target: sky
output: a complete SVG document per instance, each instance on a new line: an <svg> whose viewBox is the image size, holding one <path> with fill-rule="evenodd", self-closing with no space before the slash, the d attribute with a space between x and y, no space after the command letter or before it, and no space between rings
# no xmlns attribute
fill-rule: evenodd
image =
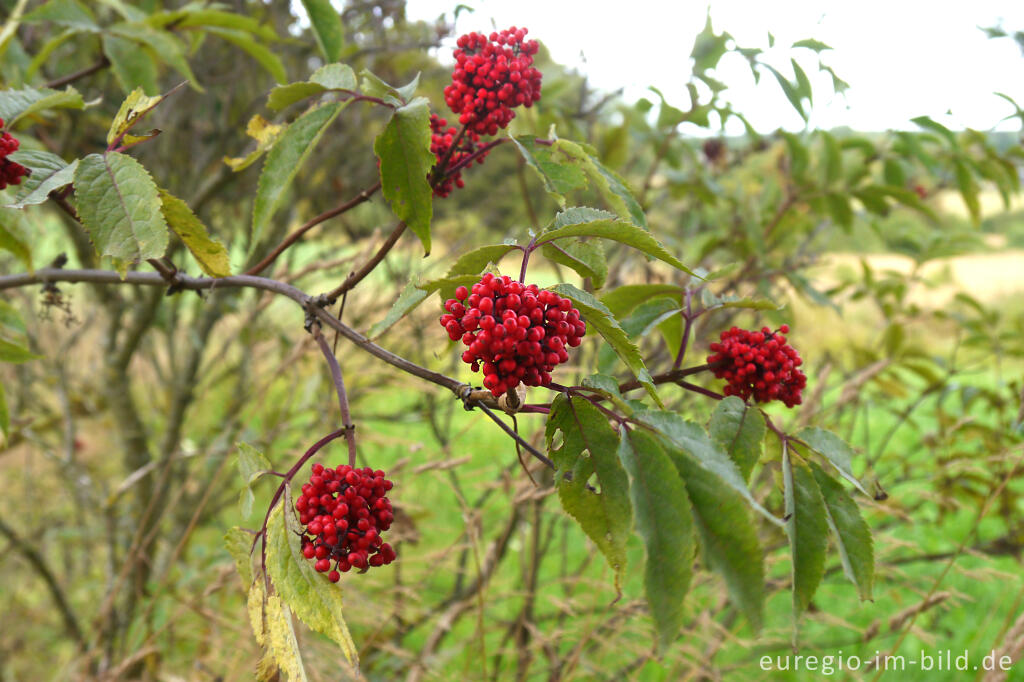
<svg viewBox="0 0 1024 682"><path fill-rule="evenodd" d="M767 48L769 31L775 36L775 48L768 52L768 61L790 76L789 58L799 54L816 92L810 126L828 129L845 125L858 130L915 129L912 118L926 114L953 128L991 129L1014 111L1012 105L992 93L1004 92L1024 107L1024 56L1012 38L991 40L978 28L1001 24L1010 32L1024 29L1024 1L969 0L938 3L915 0L774 0L710 0L710 15L716 32L728 31L740 46ZM475 11L461 11L456 23L456 34L516 26L529 28L530 36L544 43L555 60L586 74L595 87L610 91L623 87L626 100L655 97L647 87L658 86L670 103L685 109L689 101L684 88L690 72L689 54L696 34L704 27L708 3L665 0L630 0L626 3L576 0L461 0ZM770 76L756 85L744 58L732 54L723 59L714 76L731 87L725 97L763 133L779 127L799 131L804 124ZM822 53L824 62L851 86L843 96L833 94L828 76L812 76L817 60L809 50L789 50L791 43L812 37L834 48ZM457 0L407 0L407 17L432 21L445 12L450 19ZM454 39L439 52L439 59L450 61ZM1020 120L1000 124L999 130L1020 130ZM734 120L726 133L741 134L743 126Z"/></svg>

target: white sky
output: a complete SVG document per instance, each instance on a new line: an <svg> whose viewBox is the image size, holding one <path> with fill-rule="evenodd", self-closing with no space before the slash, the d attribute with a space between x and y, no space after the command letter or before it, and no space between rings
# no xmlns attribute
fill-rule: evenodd
<svg viewBox="0 0 1024 682"><path fill-rule="evenodd" d="M710 0L710 10L715 32L728 31L740 46L767 48L767 31L777 39L768 61L790 76L789 57L798 53L815 89L811 126L829 128L846 125L859 130L914 129L910 118L926 114L954 128L990 129L1014 109L992 92L1008 93L1024 108L1024 56L1010 37L990 41L978 27L1002 24L1007 31L1024 30L1024 2L1008 0L946 0L942 2L911 0ZM708 3L665 0L631 0L625 3L595 0L461 0L476 10L459 14L455 34L513 26L529 27L531 37L544 43L555 60L587 74L595 86L611 91L624 86L626 99L657 98L646 89L651 85L658 87L672 104L685 109L689 102L683 87L690 72L689 54L696 34L703 28ZM778 127L798 130L804 126L770 75L755 86L745 59L735 55L722 60L715 77L731 86L725 97L763 133ZM832 96L829 77L814 77L816 61L808 50L789 51L785 48L801 38L814 38L832 46L823 59L851 86L844 96ZM432 20L446 11L449 17L458 0L407 0L408 18ZM449 62L453 43L441 51L440 58ZM1008 122L999 129L1019 130L1020 123Z"/></svg>

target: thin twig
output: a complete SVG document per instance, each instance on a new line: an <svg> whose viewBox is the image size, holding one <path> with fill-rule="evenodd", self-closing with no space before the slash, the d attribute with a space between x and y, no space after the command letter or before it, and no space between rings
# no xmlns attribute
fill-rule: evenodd
<svg viewBox="0 0 1024 682"><path fill-rule="evenodd" d="M61 87L92 74L105 68L110 65L109 59L104 56L91 65L78 71L45 83L42 87L52 89Z"/></svg>
<svg viewBox="0 0 1024 682"><path fill-rule="evenodd" d="M313 334L328 364L337 393L342 422L348 447L349 461L349 466L356 468L356 458L355 427L351 420L347 395L340 366L335 356L317 325L313 329Z"/></svg>

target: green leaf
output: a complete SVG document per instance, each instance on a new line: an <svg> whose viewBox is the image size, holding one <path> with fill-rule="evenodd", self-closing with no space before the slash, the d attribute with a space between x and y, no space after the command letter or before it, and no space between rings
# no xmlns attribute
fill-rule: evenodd
<svg viewBox="0 0 1024 682"><path fill-rule="evenodd" d="M704 430L699 424L687 421L681 415L666 411L643 410L634 414L634 418L652 428L666 438L671 445L687 453L743 497L752 508L773 524L781 527L783 524L757 501L748 487L741 471L720 446Z"/></svg>
<svg viewBox="0 0 1024 682"><path fill-rule="evenodd" d="M21 363L42 357L31 352L28 348L28 340L25 325L19 313L8 303L0 299L0 362Z"/></svg>
<svg viewBox="0 0 1024 682"><path fill-rule="evenodd" d="M677 636L684 617L684 600L692 578L692 563L695 552L693 515L685 486L673 462L654 438L638 429L624 432L619 444L618 455L630 478L630 492L637 528L644 541L646 556L644 582L646 598L657 629L659 650L664 651Z"/></svg>
<svg viewBox="0 0 1024 682"><path fill-rule="evenodd" d="M107 140L108 146L124 138L128 131L163 100L163 95L150 96L146 95L142 88L135 88L124 100L112 122L107 134Z"/></svg>
<svg viewBox="0 0 1024 682"><path fill-rule="evenodd" d="M794 613L798 618L808 608L824 574L828 527L824 500L810 469L804 461L784 447L782 465L783 469L785 505L787 518L786 527L792 554L793 596Z"/></svg>
<svg viewBox="0 0 1024 682"><path fill-rule="evenodd" d="M622 243L669 264L678 269L695 276L693 272L680 261L669 253L650 233L635 225L621 220L600 219L566 226L547 231L538 236L536 244L541 245L561 238L587 236L598 237Z"/></svg>
<svg viewBox="0 0 1024 682"><path fill-rule="evenodd" d="M722 296L716 295L706 288L701 291L701 302L706 310L712 310L720 308L735 308L755 310L778 310L782 307L768 299L752 298L741 297L734 295L724 295Z"/></svg>
<svg viewBox="0 0 1024 682"><path fill-rule="evenodd" d="M271 26L261 24L255 19L251 17L215 9L191 9L187 11L163 13L160 17L155 15L150 17L150 23L175 23L179 28L202 27L217 27L227 29L233 29L246 33L251 33L266 41L276 41L278 36Z"/></svg>
<svg viewBox="0 0 1024 682"><path fill-rule="evenodd" d="M836 182L842 175L842 158L840 146L836 138L824 130L819 131L823 141L824 156L825 184L827 185Z"/></svg>
<svg viewBox="0 0 1024 682"><path fill-rule="evenodd" d="M798 48L807 48L819 53L824 50L829 50L833 49L829 45L814 39L803 39L793 43L791 47Z"/></svg>
<svg viewBox="0 0 1024 682"><path fill-rule="evenodd" d="M414 95L419 83L419 72L409 84L398 87L390 85L368 70L364 69L360 72L361 82L361 89L363 94L381 99L397 107L409 103L409 99Z"/></svg>
<svg viewBox="0 0 1024 682"><path fill-rule="evenodd" d="M628 478L615 453L618 445L618 436L604 415L588 400L576 396L570 400L560 393L552 404L546 427L546 444L557 470L555 475L559 497L565 511L573 517L602 553L614 572L616 592L621 595L621 584L627 564L626 544L631 530L632 516L628 490ZM562 433L562 445L556 449L551 447L558 431ZM591 477L596 477L594 486L598 492L589 491L586 486Z"/></svg>
<svg viewBox="0 0 1024 682"><path fill-rule="evenodd" d="M235 29L208 25L207 31L211 34L216 35L234 44L245 52L256 61L274 78L277 83L287 83L287 75L283 64L277 56L263 45L252 39L248 33Z"/></svg>
<svg viewBox="0 0 1024 682"><path fill-rule="evenodd" d="M137 88L141 88L146 94L155 95L159 92L157 67L147 51L141 48L135 41L120 37L110 33L102 33L103 52L110 62L113 71L124 92L128 93Z"/></svg>
<svg viewBox="0 0 1024 682"><path fill-rule="evenodd" d="M620 286L602 295L601 300L616 317L620 318L626 315L643 302L653 298L669 295L682 302L685 292L685 288L672 284L638 284Z"/></svg>
<svg viewBox="0 0 1024 682"><path fill-rule="evenodd" d="M74 161L69 166L61 157L48 152L32 150L14 152L8 158L31 169L31 174L23 180L15 201L6 206L21 209L29 205L41 204L48 200L50 192L64 187L72 182L78 161Z"/></svg>
<svg viewBox="0 0 1024 682"><path fill-rule="evenodd" d="M30 244L33 242L28 236L27 224L23 212L15 209L0 207L0 248L11 253L24 263L27 269L33 270Z"/></svg>
<svg viewBox="0 0 1024 682"><path fill-rule="evenodd" d="M538 145L532 136L524 136L517 138L511 138L523 157L528 166L534 170L540 178L546 191L554 198L560 206L565 206L566 200L564 195L570 191L586 187L587 183L586 176L582 169L575 163L565 160L561 154L556 156L550 147Z"/></svg>
<svg viewBox="0 0 1024 682"><path fill-rule="evenodd" d="M972 220L976 225L980 223L981 215L981 209L979 197L979 187L973 176L970 172L966 163L959 159L954 159L954 166L958 187L964 202L971 216Z"/></svg>
<svg viewBox="0 0 1024 682"><path fill-rule="evenodd" d="M252 244L258 243L267 225L286 194L299 170L324 133L344 107L345 103L335 102L307 111L288 127L269 151L260 176L253 209Z"/></svg>
<svg viewBox="0 0 1024 682"><path fill-rule="evenodd" d="M44 88L37 89L29 88L4 90L0 91L0 116L4 121L5 127L10 129L23 118L32 114L49 109L63 108L82 109L84 104L81 94L70 86L62 91Z"/></svg>
<svg viewBox="0 0 1024 682"><path fill-rule="evenodd" d="M95 0L98 2L111 8L119 14L125 19L129 21L141 21L147 18L146 12L140 9L127 4L121 0Z"/></svg>
<svg viewBox="0 0 1024 682"><path fill-rule="evenodd" d="M182 241L199 264L204 273L212 277L225 277L231 274L228 254L223 244L210 236L206 227L184 201L161 189L160 194L162 213L169 227Z"/></svg>
<svg viewBox="0 0 1024 682"><path fill-rule="evenodd" d="M427 256L431 249L430 224L432 217L432 199L433 193L428 180L428 175L437 159L430 150L431 138L429 102L424 98L418 98L412 102L395 110L391 119L384 130L375 140L374 151L380 160L380 170L383 195L388 201L395 215L407 225L420 239Z"/></svg>
<svg viewBox="0 0 1024 682"><path fill-rule="evenodd" d="M608 273L608 266L603 246L600 242L586 242L579 240L575 240L568 242L563 242L557 245L550 243L544 244L542 248L542 254L548 259L572 269L583 278L591 278L594 288L598 289L604 286Z"/></svg>
<svg viewBox="0 0 1024 682"><path fill-rule="evenodd" d="M761 62L761 65L768 69L775 77L784 94L790 103L804 121L807 122L808 116L804 108L802 100L804 96L799 86L792 83L779 71L767 63Z"/></svg>
<svg viewBox="0 0 1024 682"><path fill-rule="evenodd" d="M690 56L694 61L694 73L701 73L715 67L723 55L728 51L727 44L731 37L728 33L715 34L711 22L710 11L708 11L704 28L696 37Z"/></svg>
<svg viewBox="0 0 1024 682"><path fill-rule="evenodd" d="M307 12L320 50L328 62L336 61L340 56L344 43L344 34L340 14L334 8L329 0L301 0Z"/></svg>
<svg viewBox="0 0 1024 682"><path fill-rule="evenodd" d="M267 526L267 572L282 599L306 625L328 637L339 645L347 660L355 666L358 662L358 653L343 617L342 592L340 586L329 582L326 576L316 572L310 562L302 555L299 537L302 529L292 511L292 501L287 489L281 503L271 513Z"/></svg>
<svg viewBox="0 0 1024 682"><path fill-rule="evenodd" d="M491 262L496 264L511 251L519 248L512 244L500 244L483 246L468 252L459 257L447 272L448 276L467 274L480 274Z"/></svg>
<svg viewBox="0 0 1024 682"><path fill-rule="evenodd" d="M252 164L274 145L288 126L281 124L272 124L259 114L252 116L247 125L246 134L257 142L257 148L244 157L224 157L223 162L236 172L243 170Z"/></svg>
<svg viewBox="0 0 1024 682"><path fill-rule="evenodd" d="M429 296L429 292L419 288L411 280L402 291L398 299L388 312L384 319L374 324L367 333L367 337L372 340L377 338L400 320Z"/></svg>
<svg viewBox="0 0 1024 682"><path fill-rule="evenodd" d="M270 93L267 106L274 110L280 110L300 100L332 90L340 90L353 91L357 86L357 80L352 68L344 64L336 63L325 65L313 73L308 81L298 82L286 85L276 86Z"/></svg>
<svg viewBox="0 0 1024 682"><path fill-rule="evenodd" d="M946 140L950 147L956 147L956 139L955 135L950 129L927 116L920 116L911 119L912 122L925 129L939 134Z"/></svg>
<svg viewBox="0 0 1024 682"><path fill-rule="evenodd" d="M176 36L166 31L155 29L145 23L123 22L109 26L107 30L111 33L133 41L149 48L162 60L185 78L196 91L203 92L203 88L199 84L185 56L185 47Z"/></svg>
<svg viewBox="0 0 1024 682"><path fill-rule="evenodd" d="M829 193L824 196L831 217L834 222L849 231L853 224L854 215L850 203L849 199L846 195L838 193Z"/></svg>
<svg viewBox="0 0 1024 682"><path fill-rule="evenodd" d="M244 588L248 588L253 583L252 557L251 553L254 537L251 533L247 532L236 526L227 531L224 537L225 546L234 560Z"/></svg>
<svg viewBox="0 0 1024 682"><path fill-rule="evenodd" d="M811 462L810 467L823 498L827 511L829 525L836 539L836 543L845 575L857 588L861 600L872 600L874 575L874 564L873 541L869 527L863 518L857 505L838 481L828 475L816 464Z"/></svg>
<svg viewBox="0 0 1024 682"><path fill-rule="evenodd" d="M765 596L764 571L764 556L758 538L757 530L750 517L742 496L726 486L722 480L691 457L680 450L669 448L667 452L683 480L692 506L697 529L708 565L715 571L722 574L732 598L742 610L755 630L761 630Z"/></svg>
<svg viewBox="0 0 1024 682"><path fill-rule="evenodd" d="M762 455L763 449L763 440L766 429L764 418L759 409L750 406L736 396L729 396L719 402L711 417L708 429L710 435L738 466L744 481L749 481L752 470Z"/></svg>
<svg viewBox="0 0 1024 682"><path fill-rule="evenodd" d="M82 32L82 28L69 28L64 31L49 39L33 54L32 59L25 72L25 80L29 80L36 75L41 67L49 62L51 55L61 46L66 42L77 35Z"/></svg>
<svg viewBox="0 0 1024 682"><path fill-rule="evenodd" d="M161 213L157 187L143 166L132 157L120 153L90 154L80 161L74 177L76 203L83 225L100 255L127 261L135 261L163 256L168 242L168 227Z"/></svg>
<svg viewBox="0 0 1024 682"><path fill-rule="evenodd" d="M827 459L832 464L842 477L851 483L864 494L870 496L852 470L852 459L855 453L850 445L830 431L817 427L809 427L800 431L796 437L811 449Z"/></svg>
<svg viewBox="0 0 1024 682"><path fill-rule="evenodd" d="M645 214L622 178L602 164L595 155L579 144L558 138L553 145L554 155L561 154L580 165L585 175L617 214L622 218L647 231L648 227Z"/></svg>
<svg viewBox="0 0 1024 682"><path fill-rule="evenodd" d="M81 30L96 31L100 29L92 12L78 0L50 0L25 16L22 21L26 23L47 22Z"/></svg>
<svg viewBox="0 0 1024 682"><path fill-rule="evenodd" d="M650 374L645 366L639 350L602 302L589 293L581 290L570 284L563 283L555 286L550 289L571 300L576 308L580 310L581 316L590 327L597 330L660 406L661 402Z"/></svg>
<svg viewBox="0 0 1024 682"><path fill-rule="evenodd" d="M0 57L4 56L4 54L14 38L21 21L24 10L29 1L26 0L17 0L13 8L8 8L3 25L0 28ZM20 42L15 39L14 43L17 49L23 53L23 49L21 49Z"/></svg>
<svg viewBox="0 0 1024 682"><path fill-rule="evenodd" d="M792 175L796 178L801 178L805 172L807 168L809 160L809 153L799 136L793 134L785 131L781 131L786 144L790 158L790 163Z"/></svg>

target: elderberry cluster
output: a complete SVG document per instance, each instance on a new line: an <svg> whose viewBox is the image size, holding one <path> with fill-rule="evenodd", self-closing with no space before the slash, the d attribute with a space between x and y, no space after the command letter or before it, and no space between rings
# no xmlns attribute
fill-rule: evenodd
<svg viewBox="0 0 1024 682"><path fill-rule="evenodd" d="M22 178L27 176L31 173L26 167L7 158L9 154L18 150L20 143L6 131L0 135L0 190L4 189L9 185L19 185ZM0 118L0 128L4 127L4 121Z"/></svg>
<svg viewBox="0 0 1024 682"><path fill-rule="evenodd" d="M340 580L340 572L348 572L351 568L364 569L389 564L397 557L391 545L382 542L381 533L389 529L394 517L391 503L385 495L393 486L392 482L384 477L383 471L339 465L334 470L318 463L313 465L310 481L302 486L302 494L294 503L305 532L302 537L302 552L307 559L314 560L317 572L328 572L328 578L333 582Z"/></svg>
<svg viewBox="0 0 1024 682"><path fill-rule="evenodd" d="M789 331L788 325L783 324L774 334L767 326L758 331L743 330L735 327L721 333L719 342L710 344L711 355L706 358L715 376L728 382L724 390L725 395L734 395L746 400L752 396L756 402L782 401L788 408L801 403L801 390L806 387L807 377L798 367L802 364L802 360L795 349L789 346L785 336Z"/></svg>
<svg viewBox="0 0 1024 682"><path fill-rule="evenodd" d="M432 113L430 120L432 134L430 150L438 160L430 173L441 178L435 185L433 189L434 195L441 198L447 197L451 192L454 186L460 188L464 186L460 170L448 175L443 174L469 157L477 151L480 137L476 132L467 129L448 158L444 168L439 170L438 165L443 161L457 138L458 132L455 127L448 127L447 120ZM484 152L476 160L477 164L482 164L488 152Z"/></svg>
<svg viewBox="0 0 1024 682"><path fill-rule="evenodd" d="M520 105L529 107L541 97L541 73L531 65L539 47L535 40L524 41L527 29L514 27L487 35L474 32L459 37L454 55L456 62L451 84L446 87L444 93L446 102L453 112L460 115L459 121L478 134L495 135L499 129L504 129L515 115L512 108Z"/></svg>
<svg viewBox="0 0 1024 682"><path fill-rule="evenodd" d="M577 347L586 333L586 325L569 299L547 290L541 290L535 285L525 285L508 277L487 273L469 290L462 285L455 290L455 298L445 302L446 313L439 320L452 340L461 340L468 348L462 355L462 360L484 374L483 384L496 397L523 384L529 386L550 385L553 367L568 360L567 347Z"/></svg>

